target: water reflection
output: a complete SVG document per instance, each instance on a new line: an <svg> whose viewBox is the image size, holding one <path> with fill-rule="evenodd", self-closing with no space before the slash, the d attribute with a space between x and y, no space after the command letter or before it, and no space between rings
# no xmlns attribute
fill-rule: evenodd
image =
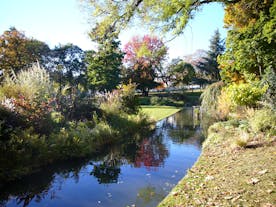
<svg viewBox="0 0 276 207"><path fill-rule="evenodd" d="M196 114L193 112L195 111L190 108L189 108L178 113L173 116L172 116L165 120L161 123L161 127L162 129L166 128L167 133L170 138L175 144L179 144L188 143L196 145L197 145L199 148L204 140L204 136L203 136L201 123L199 119L200 117Z"/></svg>
<svg viewBox="0 0 276 207"><path fill-rule="evenodd" d="M74 160L74 161L62 163L57 163L53 165L46 169L43 169L43 173L36 173L30 176L26 176L24 179L15 181L7 184L0 190L0 206L6 206L11 197L15 200L13 206L24 206L22 207L28 206L31 201L38 203L42 200L48 196L52 199L56 199L56 191L61 190L63 182L63 180L72 176L78 183L79 173L83 165L87 163L86 161ZM56 175L61 175L58 180Z"/></svg>
<svg viewBox="0 0 276 207"><path fill-rule="evenodd" d="M139 148L136 152L134 166L137 167L145 166L148 170L158 167L163 166L166 157L168 157L168 151L165 144L164 144L162 135L160 133L158 136L154 136L149 138L143 139L141 143L140 144Z"/></svg>
<svg viewBox="0 0 276 207"><path fill-rule="evenodd" d="M121 200L131 201L138 206L154 206L165 197L174 184L166 187L166 192L160 183L177 183L179 179L183 176L187 168L189 168L197 158L200 152L202 137L200 123L195 124L193 117L193 113L191 109L185 110L157 123L157 128L152 134L139 136L134 139L126 139L120 143L108 147L102 152L92 156L88 159L73 160L57 163L48 167L37 173L15 182L5 185L0 191L0 206L39 206L43 203L48 206L56 206L65 205L66 201L65 196L68 191L73 194L80 187L81 199L76 205L72 203L68 206L82 206L85 199L87 203L103 200L96 205L103 206L122 206L126 204ZM145 180L146 171L152 171L156 173L149 177L148 181ZM182 169L183 174L178 173L176 177L174 166L181 170ZM123 184L120 178L124 174L124 179L130 181ZM189 153L189 157L185 157L185 150ZM87 183L92 186L85 188ZM108 195L106 199L102 194ZM172 152L169 146L174 148ZM189 148L185 147L188 143ZM137 186L131 183L135 182ZM67 186L75 186L70 188ZM125 197L121 197L122 193ZM121 187L117 184L122 184Z"/></svg>
<svg viewBox="0 0 276 207"><path fill-rule="evenodd" d="M121 171L119 166L109 165L109 164L104 162L98 165L94 165L94 169L93 170L90 174L97 178L97 179L99 183L100 184L117 183L118 181L118 177Z"/></svg>
<svg viewBox="0 0 276 207"><path fill-rule="evenodd" d="M136 202L135 202L137 206L149 206L149 204L155 201L159 201L163 199L166 195L167 193L161 188L162 189L158 188L158 189L155 187L149 184L148 186L144 187L139 189L137 195Z"/></svg>

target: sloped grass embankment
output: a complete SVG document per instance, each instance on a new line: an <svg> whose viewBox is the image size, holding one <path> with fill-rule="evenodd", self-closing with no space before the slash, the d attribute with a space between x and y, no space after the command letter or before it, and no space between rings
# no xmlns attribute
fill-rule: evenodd
<svg viewBox="0 0 276 207"><path fill-rule="evenodd" d="M254 206L271 207L276 205L276 147L275 136L267 138L265 134L254 135L243 145L237 141L237 128L228 122L221 122L215 124L209 128L209 135L203 145L203 150L201 155L195 165L189 170L187 174L177 185L171 192L159 205L159 207L206 206Z"/></svg>

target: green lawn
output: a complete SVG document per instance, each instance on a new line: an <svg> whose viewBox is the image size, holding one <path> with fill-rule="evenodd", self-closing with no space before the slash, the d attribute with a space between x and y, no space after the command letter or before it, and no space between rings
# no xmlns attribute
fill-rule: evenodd
<svg viewBox="0 0 276 207"><path fill-rule="evenodd" d="M181 110L181 108L180 107L168 106L149 106L143 105L145 106L141 106L143 112L147 114L153 119L156 121L162 120L163 119Z"/></svg>

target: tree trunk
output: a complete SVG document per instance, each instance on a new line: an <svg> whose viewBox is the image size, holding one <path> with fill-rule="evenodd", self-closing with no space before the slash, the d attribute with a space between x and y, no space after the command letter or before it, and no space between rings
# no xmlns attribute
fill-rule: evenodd
<svg viewBox="0 0 276 207"><path fill-rule="evenodd" d="M142 91L143 96L148 97L149 93L149 90L145 89Z"/></svg>

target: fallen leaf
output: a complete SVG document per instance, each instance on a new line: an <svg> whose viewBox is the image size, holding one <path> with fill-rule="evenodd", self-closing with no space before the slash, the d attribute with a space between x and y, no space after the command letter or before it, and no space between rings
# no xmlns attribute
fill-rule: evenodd
<svg viewBox="0 0 276 207"><path fill-rule="evenodd" d="M263 203L262 207L275 207L275 205L268 203L264 204Z"/></svg>
<svg viewBox="0 0 276 207"><path fill-rule="evenodd" d="M242 196L240 195L239 195L235 197L230 201L234 202L240 198Z"/></svg>
<svg viewBox="0 0 276 207"><path fill-rule="evenodd" d="M225 196L224 199L229 200L233 198L233 196Z"/></svg>
<svg viewBox="0 0 276 207"><path fill-rule="evenodd" d="M259 175L262 175L267 173L269 171L266 169L263 170L258 172Z"/></svg>
<svg viewBox="0 0 276 207"><path fill-rule="evenodd" d="M266 191L268 192L267 193L271 194L271 193L274 191L270 189Z"/></svg>
<svg viewBox="0 0 276 207"><path fill-rule="evenodd" d="M249 182L247 183L249 184L253 184L253 185L258 183L259 181L260 183L260 180L256 178L251 178Z"/></svg>
<svg viewBox="0 0 276 207"><path fill-rule="evenodd" d="M173 197L174 196L176 196L180 193L178 192L172 192Z"/></svg>
<svg viewBox="0 0 276 207"><path fill-rule="evenodd" d="M205 181L213 180L214 178L215 177L209 175L205 177Z"/></svg>

